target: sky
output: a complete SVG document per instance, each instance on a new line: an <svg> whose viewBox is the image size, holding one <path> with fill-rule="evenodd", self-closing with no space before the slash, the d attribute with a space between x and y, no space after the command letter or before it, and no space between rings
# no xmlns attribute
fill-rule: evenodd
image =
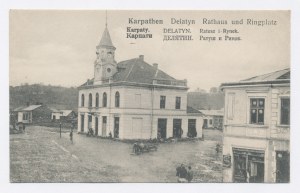
<svg viewBox="0 0 300 193"><path fill-rule="evenodd" d="M212 87L216 87L225 82L234 82L263 74L290 67L290 11L126 11L108 10L107 15L108 28L113 43L116 48L115 58L118 62L144 55L145 61L150 64L157 63L160 69L177 79L187 79L191 91L199 88L208 90ZM58 11L44 10L11 10L9 17L9 83L11 87L26 83L30 84L39 83L72 87L80 86L88 79L93 78L94 64L96 57L96 48L104 31L106 18L104 10L83 10L79 11L63 10ZM239 33L230 36L240 36L242 41L222 41L208 42L199 40L200 36L213 36L213 34L200 33L200 29L219 30L227 29L232 30L236 29ZM194 41L163 41L163 28L190 28ZM140 28L148 28L153 35L153 39L134 39L126 38L127 27ZM154 18L163 20L164 25L139 25L129 24L129 18L142 19ZM264 26L246 25L246 19L261 20L277 20L277 26ZM196 25L171 24L171 18L180 19L192 19L196 20ZM202 24L203 18L229 21L227 25ZM230 20L240 20L244 20L243 24L237 25L232 25Z"/></svg>

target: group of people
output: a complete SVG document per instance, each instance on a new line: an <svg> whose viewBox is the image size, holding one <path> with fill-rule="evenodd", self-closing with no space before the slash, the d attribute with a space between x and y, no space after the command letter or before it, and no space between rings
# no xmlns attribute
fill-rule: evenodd
<svg viewBox="0 0 300 193"><path fill-rule="evenodd" d="M140 142L135 142L133 145L133 153L138 154L141 152L142 152L142 151L145 146L145 144L141 142L139 143Z"/></svg>
<svg viewBox="0 0 300 193"><path fill-rule="evenodd" d="M193 172L191 166L188 166L188 171L185 167L184 164L181 164L180 166L176 168L176 175L178 178L178 182L180 183L191 182L193 178Z"/></svg>

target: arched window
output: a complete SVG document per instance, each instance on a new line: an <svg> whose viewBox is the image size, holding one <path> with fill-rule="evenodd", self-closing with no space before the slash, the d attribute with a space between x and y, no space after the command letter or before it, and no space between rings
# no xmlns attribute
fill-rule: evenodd
<svg viewBox="0 0 300 193"><path fill-rule="evenodd" d="M90 92L89 97L89 107L92 107L92 94Z"/></svg>
<svg viewBox="0 0 300 193"><path fill-rule="evenodd" d="M85 104L84 98L84 94L82 94L81 97L81 107L84 107L84 102Z"/></svg>
<svg viewBox="0 0 300 193"><path fill-rule="evenodd" d="M107 95L104 91L103 96L102 106L104 107L107 107Z"/></svg>
<svg viewBox="0 0 300 193"><path fill-rule="evenodd" d="M99 95L100 94L96 93L96 102L95 100L96 107L99 107Z"/></svg>
<svg viewBox="0 0 300 193"><path fill-rule="evenodd" d="M115 93L115 107L120 107L120 95L118 91Z"/></svg>

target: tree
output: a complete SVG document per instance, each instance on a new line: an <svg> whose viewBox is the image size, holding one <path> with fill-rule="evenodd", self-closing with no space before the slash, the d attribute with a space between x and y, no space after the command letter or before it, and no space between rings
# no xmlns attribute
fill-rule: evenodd
<svg viewBox="0 0 300 193"><path fill-rule="evenodd" d="M218 92L218 88L216 87L211 87L210 89L210 93L217 93Z"/></svg>

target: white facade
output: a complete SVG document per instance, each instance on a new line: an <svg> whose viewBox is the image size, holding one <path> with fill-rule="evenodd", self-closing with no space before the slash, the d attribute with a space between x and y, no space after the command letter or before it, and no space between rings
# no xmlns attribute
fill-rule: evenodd
<svg viewBox="0 0 300 193"><path fill-rule="evenodd" d="M195 119L196 121L197 136L202 138L202 129L203 119L198 115L187 114L186 105L187 107L187 94L186 90L182 90L155 88L151 88L135 86L107 86L103 85L79 91L79 97L78 132L87 132L89 125L88 126L89 114L91 117L91 127L95 131L97 127L98 127L98 135L104 137L109 135L110 132L114 137L115 117L119 118L119 138L124 139L142 139L157 138L158 124L158 119L167 119L166 132L166 138L173 137L173 119L181 119L181 127L183 131L182 137L186 137L188 132L188 119ZM160 108L160 96L166 96L166 101L164 110ZM175 103L176 97L181 97L181 109L175 109ZM120 98L119 107L116 107L115 102L115 95L118 91ZM104 91L107 95L107 106L103 108L103 95ZM99 107L96 107L96 94L99 93ZM90 93L92 96L92 107L88 107ZM82 95L84 95L84 107L81 106L82 102ZM106 123L103 124L103 117L106 117ZM84 118L84 122L82 126L82 115ZM98 118L98 126L96 124L96 118Z"/></svg>
<svg viewBox="0 0 300 193"><path fill-rule="evenodd" d="M187 137L189 132L189 137L202 137L202 126L203 122L200 112L187 113L187 89L186 80L177 80L158 69L158 64L150 65L144 61L144 56L142 55L137 58L117 63L114 58L116 49L113 45L107 28L105 28L100 44L96 48L97 58L94 65L94 79L88 81L83 85L79 87L78 116L78 132L86 132L91 128L95 131L96 135L104 137L111 136L115 138L126 139L141 139L179 137Z"/></svg>
<svg viewBox="0 0 300 193"><path fill-rule="evenodd" d="M225 106L223 144L223 156L230 157L231 164L225 163L228 167L223 167L223 182L285 182L289 181L289 164L290 140L289 109L290 87L289 79L277 80L273 81L263 82L254 82L246 84L241 83L231 84L223 84L222 87L225 94Z"/></svg>

